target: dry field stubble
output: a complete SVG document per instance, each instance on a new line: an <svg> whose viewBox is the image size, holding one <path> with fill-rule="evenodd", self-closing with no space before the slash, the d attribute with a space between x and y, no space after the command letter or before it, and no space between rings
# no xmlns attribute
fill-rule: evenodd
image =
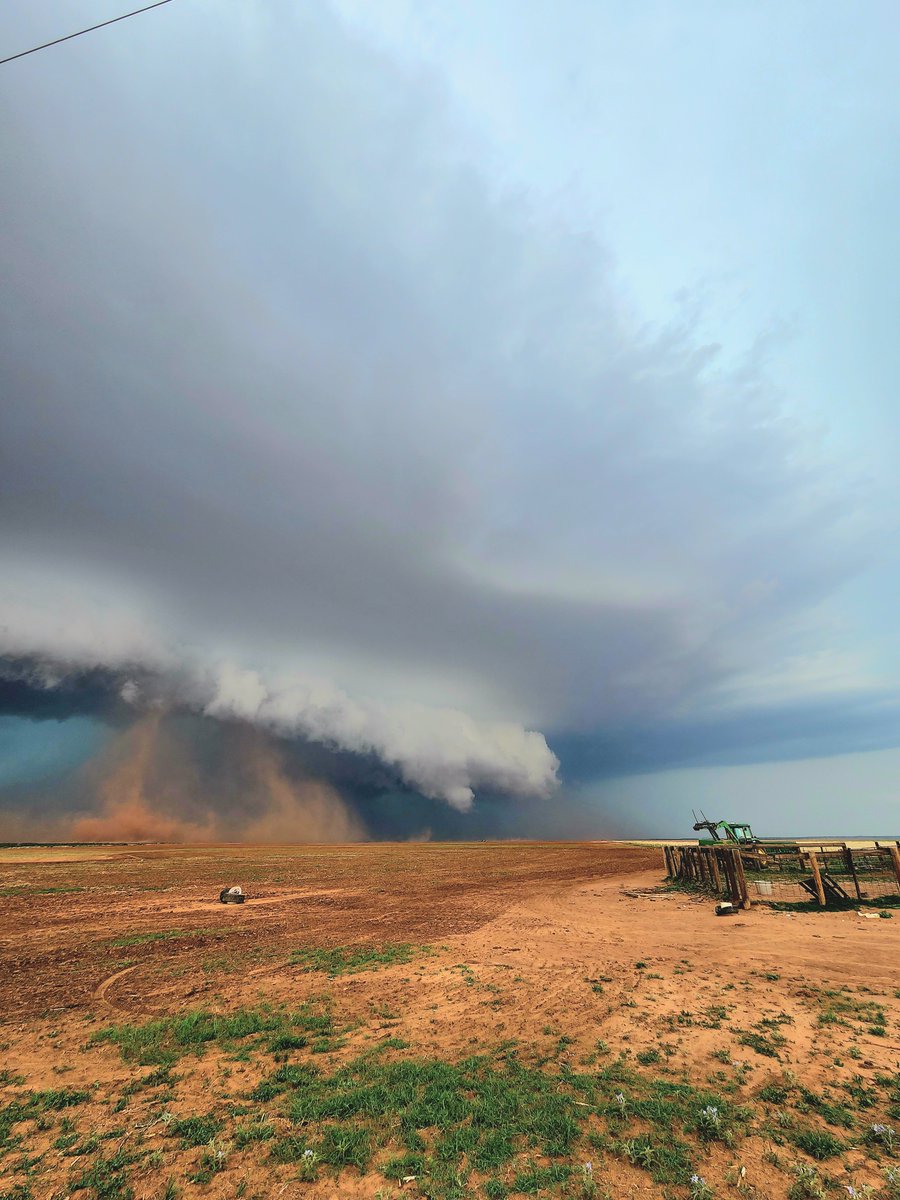
<svg viewBox="0 0 900 1200"><path fill-rule="evenodd" d="M612 844L483 844L308 847L122 847L0 852L0 1198L210 1198L464 1196L785 1196L900 1196L900 918L867 920L851 913L778 913L764 908L718 921L709 902L660 889L660 851ZM243 907L218 904L219 887L241 882L250 897Z"/></svg>

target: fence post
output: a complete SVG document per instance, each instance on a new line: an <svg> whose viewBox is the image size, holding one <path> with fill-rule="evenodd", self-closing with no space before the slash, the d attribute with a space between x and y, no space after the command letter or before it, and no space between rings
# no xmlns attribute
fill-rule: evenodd
<svg viewBox="0 0 900 1200"><path fill-rule="evenodd" d="M818 859L815 851L811 850L807 853L814 880L819 906L825 908L826 902Z"/></svg>
<svg viewBox="0 0 900 1200"><path fill-rule="evenodd" d="M722 887L717 857L715 849L711 848L708 852L709 862L712 876L716 892L721 894Z"/></svg>
<svg viewBox="0 0 900 1200"><path fill-rule="evenodd" d="M696 875L696 866L694 858L694 848L689 846L686 850L687 874L689 882L694 882Z"/></svg>
<svg viewBox="0 0 900 1200"><path fill-rule="evenodd" d="M890 846L890 852L894 871L898 884L898 888L900 888L900 848L897 844Z"/></svg>
<svg viewBox="0 0 900 1200"><path fill-rule="evenodd" d="M736 878L740 895L740 901L742 909L750 909L751 904L747 887L743 864L739 850L733 850L732 852Z"/></svg>
<svg viewBox="0 0 900 1200"><path fill-rule="evenodd" d="M852 849L845 845L843 852L846 865L851 876L852 877L858 900L862 900L862 895L859 882L854 863Z"/></svg>
<svg viewBox="0 0 900 1200"><path fill-rule="evenodd" d="M725 875L728 889L728 893L733 903L739 904L741 899L736 879L731 852L726 850L722 852L722 865Z"/></svg>

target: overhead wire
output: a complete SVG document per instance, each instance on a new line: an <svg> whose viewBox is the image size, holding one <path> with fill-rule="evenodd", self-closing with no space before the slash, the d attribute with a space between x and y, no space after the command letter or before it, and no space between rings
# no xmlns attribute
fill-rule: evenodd
<svg viewBox="0 0 900 1200"><path fill-rule="evenodd" d="M75 32L9 56L0 60L0 65L7 63L94 31L167 4L172 0L156 0L156 2L139 9L129 12Z"/></svg>

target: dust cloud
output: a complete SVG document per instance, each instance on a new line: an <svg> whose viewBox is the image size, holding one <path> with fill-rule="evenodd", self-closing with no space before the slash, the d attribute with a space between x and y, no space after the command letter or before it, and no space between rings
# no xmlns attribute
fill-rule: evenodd
<svg viewBox="0 0 900 1200"><path fill-rule="evenodd" d="M236 841L258 843L361 841L368 837L364 823L333 787L316 778L296 778L287 770L281 750L265 733L249 728L234 728L219 743L212 758L189 739L182 738L164 713L153 713L135 723L81 769L68 813L0 813L0 836L9 840L130 841L189 843Z"/></svg>

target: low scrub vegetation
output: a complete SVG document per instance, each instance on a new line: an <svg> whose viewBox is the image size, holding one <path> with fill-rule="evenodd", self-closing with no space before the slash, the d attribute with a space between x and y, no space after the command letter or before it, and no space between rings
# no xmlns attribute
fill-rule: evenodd
<svg viewBox="0 0 900 1200"><path fill-rule="evenodd" d="M291 956L291 963L299 966L306 971L320 971L332 977L340 975L372 970L394 965L410 963L415 956L430 953L430 947L418 946L408 943L389 943L379 946L341 946L330 948L312 947L295 949Z"/></svg>
<svg viewBox="0 0 900 1200"><path fill-rule="evenodd" d="M146 1065L170 1065L189 1052L200 1053L209 1043L218 1042L226 1048L254 1036L265 1035L265 1041L273 1047L307 1041L303 1035L327 1036L333 1031L332 1020L328 1012L312 1004L306 1004L295 1010L241 1009L228 1014L214 1014L205 1010L190 1011L180 1016L155 1020L142 1024L124 1024L108 1026L93 1034L91 1044L111 1044L118 1047L124 1060Z"/></svg>

